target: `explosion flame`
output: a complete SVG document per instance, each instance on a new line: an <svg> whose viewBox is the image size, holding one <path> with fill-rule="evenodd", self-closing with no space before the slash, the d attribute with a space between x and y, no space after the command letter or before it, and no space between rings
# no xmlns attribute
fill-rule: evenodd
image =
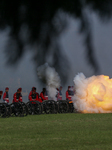
<svg viewBox="0 0 112 150"><path fill-rule="evenodd" d="M78 112L85 113L111 113L112 111L112 79L109 78L109 76L100 75L96 76L91 76L93 77L86 78L83 73L79 73L74 79L75 89L75 94L72 98L74 105Z"/></svg>

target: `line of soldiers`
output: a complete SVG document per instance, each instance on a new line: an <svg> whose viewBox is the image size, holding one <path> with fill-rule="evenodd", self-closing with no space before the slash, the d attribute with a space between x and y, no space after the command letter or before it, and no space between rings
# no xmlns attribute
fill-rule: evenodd
<svg viewBox="0 0 112 150"><path fill-rule="evenodd" d="M42 101L47 100L48 100L48 96L46 88L43 88L42 92L40 94L36 92L36 87L32 87L32 88L28 96L29 101L38 101L42 103ZM21 102L23 101L22 96L22 88L18 88L16 93L14 93L13 98L13 102L12 100L13 104L15 102ZM3 99L4 103L7 103L8 105L9 101L9 96L8 91L9 93L9 89L7 86L5 89L4 95L2 90L1 92L0 90L0 100L2 95L3 94ZM66 92L66 100L72 100L72 97L75 93L74 89L73 91L73 86L68 86L68 90ZM57 92L56 96L57 100L62 100L62 86L60 86L59 90L57 87Z"/></svg>
<svg viewBox="0 0 112 150"><path fill-rule="evenodd" d="M42 102L44 100L48 100L48 95L46 89L47 88L43 88L42 93L41 91L40 96L36 91L36 87L32 87L32 88L28 96L29 101L37 101ZM16 93L14 93L13 98L13 99L12 103L17 102L22 102L23 101L22 96L22 88L18 88ZM9 89L7 86L5 89L4 95L2 90L1 92L0 90L0 100L2 96L2 93L3 95L3 102L8 104L9 102L9 96L8 91L9 93Z"/></svg>
<svg viewBox="0 0 112 150"><path fill-rule="evenodd" d="M48 96L47 93L46 88L43 88L43 90L40 94L40 96L36 91L36 87L32 87L32 88L28 96L29 101L37 101L42 102L44 100L48 100ZM17 102L22 102L23 101L22 96L22 88L18 88L16 93L14 93L13 98L13 99L12 103ZM2 95L3 94L3 102L5 103L9 103L9 96L8 91L9 93L9 89L7 86L5 89L4 95L2 90L1 92L0 90L0 100Z"/></svg>

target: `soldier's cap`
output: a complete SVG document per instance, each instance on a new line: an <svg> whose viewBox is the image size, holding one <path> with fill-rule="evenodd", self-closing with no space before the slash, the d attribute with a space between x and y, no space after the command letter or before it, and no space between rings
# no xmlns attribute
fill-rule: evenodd
<svg viewBox="0 0 112 150"><path fill-rule="evenodd" d="M36 92L36 90L34 89L32 89L32 92Z"/></svg>
<svg viewBox="0 0 112 150"><path fill-rule="evenodd" d="M19 91L22 91L22 88L19 88Z"/></svg>
<svg viewBox="0 0 112 150"><path fill-rule="evenodd" d="M32 87L32 91L35 90L36 92L36 87Z"/></svg>
<svg viewBox="0 0 112 150"><path fill-rule="evenodd" d="M8 86L7 88L6 86L5 90L9 90Z"/></svg>
<svg viewBox="0 0 112 150"><path fill-rule="evenodd" d="M16 90L18 91L16 92L21 92L22 89L20 88Z"/></svg>

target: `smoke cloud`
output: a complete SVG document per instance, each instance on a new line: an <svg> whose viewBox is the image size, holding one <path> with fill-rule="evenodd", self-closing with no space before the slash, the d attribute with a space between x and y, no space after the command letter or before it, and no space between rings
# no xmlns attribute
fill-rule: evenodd
<svg viewBox="0 0 112 150"><path fill-rule="evenodd" d="M87 113L111 113L112 111L112 79L108 79L110 78L107 76L102 75L89 77L90 78L86 78L83 73L79 73L79 74L75 76L74 80L75 90L75 94L72 98L74 105L74 106L78 112Z"/></svg>
<svg viewBox="0 0 112 150"><path fill-rule="evenodd" d="M56 88L59 88L60 84L60 78L58 74L55 69L51 67L46 63L45 64L39 67L38 66L37 73L38 77L46 83L46 87L48 92L49 98L50 99L57 101L56 100L56 95L57 91Z"/></svg>

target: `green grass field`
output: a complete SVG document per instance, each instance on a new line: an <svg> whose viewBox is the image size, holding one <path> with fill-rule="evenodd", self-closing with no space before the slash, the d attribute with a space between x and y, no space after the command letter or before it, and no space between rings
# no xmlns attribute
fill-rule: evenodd
<svg viewBox="0 0 112 150"><path fill-rule="evenodd" d="M67 114L55 114L33 115L29 115L26 117L16 117L4 118L0 118L0 150L108 150L112 149L112 114L83 114L75 113L69 114L71 113Z"/></svg>

